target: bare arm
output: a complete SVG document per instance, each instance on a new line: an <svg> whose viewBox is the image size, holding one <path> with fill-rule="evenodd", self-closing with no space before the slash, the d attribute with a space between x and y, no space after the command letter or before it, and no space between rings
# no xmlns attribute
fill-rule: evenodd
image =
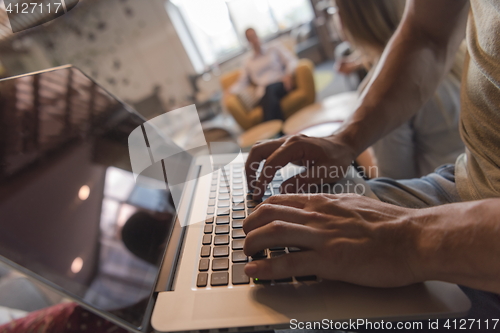
<svg viewBox="0 0 500 333"><path fill-rule="evenodd" d="M455 54L464 36L469 9L469 0L409 0L402 23L386 48L372 78L360 98L357 110L338 133L327 138L310 138L302 136L294 136L256 145L250 153L247 161L246 170L249 187L254 190L254 197L261 199L266 186L273 177L275 171L291 162L298 161L307 167L302 175L291 178L282 185L281 191L295 192L304 184L336 181L335 172L328 172L326 176L319 176L319 172L309 172L314 168L337 168L344 169L362 152L378 140L413 116L433 94L441 79L453 63ZM255 176L255 168L262 159L266 159L264 171L258 180Z"/></svg>
<svg viewBox="0 0 500 333"><path fill-rule="evenodd" d="M456 52L465 35L465 30L469 9L469 2L465 0L410 0L407 5L401 25L389 43L384 52L372 78L361 96L358 109L345 125L343 131L338 135L343 139L348 142L357 154L362 153L365 149L412 117L433 94L441 80L451 67L454 61Z"/></svg>
<svg viewBox="0 0 500 333"><path fill-rule="evenodd" d="M424 209L411 209L399 207L357 195L286 195L273 197L261 205L245 220L243 228L247 234L243 251L249 256L265 248L291 246L300 247L303 251L265 260L253 261L244 269L249 276L264 279L278 279L293 276L317 275L322 278L378 287L396 287L429 280L437 280L455 283L477 289L500 293L500 224L497 218L500 213L500 199L494 199L445 205Z"/></svg>

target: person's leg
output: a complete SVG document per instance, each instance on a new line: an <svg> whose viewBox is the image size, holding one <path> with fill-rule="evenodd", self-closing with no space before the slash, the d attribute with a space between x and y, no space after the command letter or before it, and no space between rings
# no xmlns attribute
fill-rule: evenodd
<svg viewBox="0 0 500 333"><path fill-rule="evenodd" d="M263 109L264 121L270 121L268 120L278 119L283 120L284 118L280 103L281 99L287 94L287 92L282 82L278 82L270 85L266 87L265 94L260 103Z"/></svg>

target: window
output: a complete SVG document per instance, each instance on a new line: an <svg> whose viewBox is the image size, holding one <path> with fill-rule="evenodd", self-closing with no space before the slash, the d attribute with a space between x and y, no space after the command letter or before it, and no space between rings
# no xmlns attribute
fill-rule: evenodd
<svg viewBox="0 0 500 333"><path fill-rule="evenodd" d="M174 25L195 68L199 72L241 50L245 47L246 43L243 31L252 26L262 38L268 38L281 31L289 29L312 20L314 14L309 0L169 0L166 7Z"/></svg>

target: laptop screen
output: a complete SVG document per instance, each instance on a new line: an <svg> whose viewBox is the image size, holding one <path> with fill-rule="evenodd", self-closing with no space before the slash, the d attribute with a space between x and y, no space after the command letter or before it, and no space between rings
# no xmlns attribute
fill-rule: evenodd
<svg viewBox="0 0 500 333"><path fill-rule="evenodd" d="M0 81L0 257L29 274L52 285L93 308L105 311L135 327L142 326L150 297L154 289L163 253L174 223L175 211L170 192L157 178L135 183L127 144L130 133L145 121L74 67L63 67L53 70Z"/></svg>

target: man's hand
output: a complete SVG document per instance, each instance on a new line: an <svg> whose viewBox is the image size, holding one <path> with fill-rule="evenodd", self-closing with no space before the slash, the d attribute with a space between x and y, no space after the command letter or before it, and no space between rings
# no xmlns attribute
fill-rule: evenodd
<svg viewBox="0 0 500 333"><path fill-rule="evenodd" d="M318 195L284 195L272 197L262 204L245 220L243 228L247 235L244 247L245 254L250 256L263 249L280 246L285 247L291 246L302 248L301 252L289 253L276 258L253 261L245 266L245 273L251 277L263 279L277 279L298 276L314 275L326 279L342 281L368 286L381 287L394 287L406 285L425 280L414 251L420 230L419 225L412 222L416 210L398 207L357 195Z"/></svg>
<svg viewBox="0 0 500 333"><path fill-rule="evenodd" d="M293 75L289 74L288 74L283 77L282 81L284 85L285 90L288 92L289 92L294 88L294 84Z"/></svg>
<svg viewBox="0 0 500 333"><path fill-rule="evenodd" d="M355 152L338 137L334 136L327 138L314 138L303 135L295 135L257 144L251 150L246 163L246 171L248 188L253 190L255 200L260 200L264 194L266 186L273 178L276 171L290 163L301 165L306 168L303 172L289 179L282 184L280 189L280 193L294 193L309 184L330 183L339 179L346 172L347 168L356 157ZM267 159L261 171L260 178L256 180L256 172L260 163L263 159Z"/></svg>

